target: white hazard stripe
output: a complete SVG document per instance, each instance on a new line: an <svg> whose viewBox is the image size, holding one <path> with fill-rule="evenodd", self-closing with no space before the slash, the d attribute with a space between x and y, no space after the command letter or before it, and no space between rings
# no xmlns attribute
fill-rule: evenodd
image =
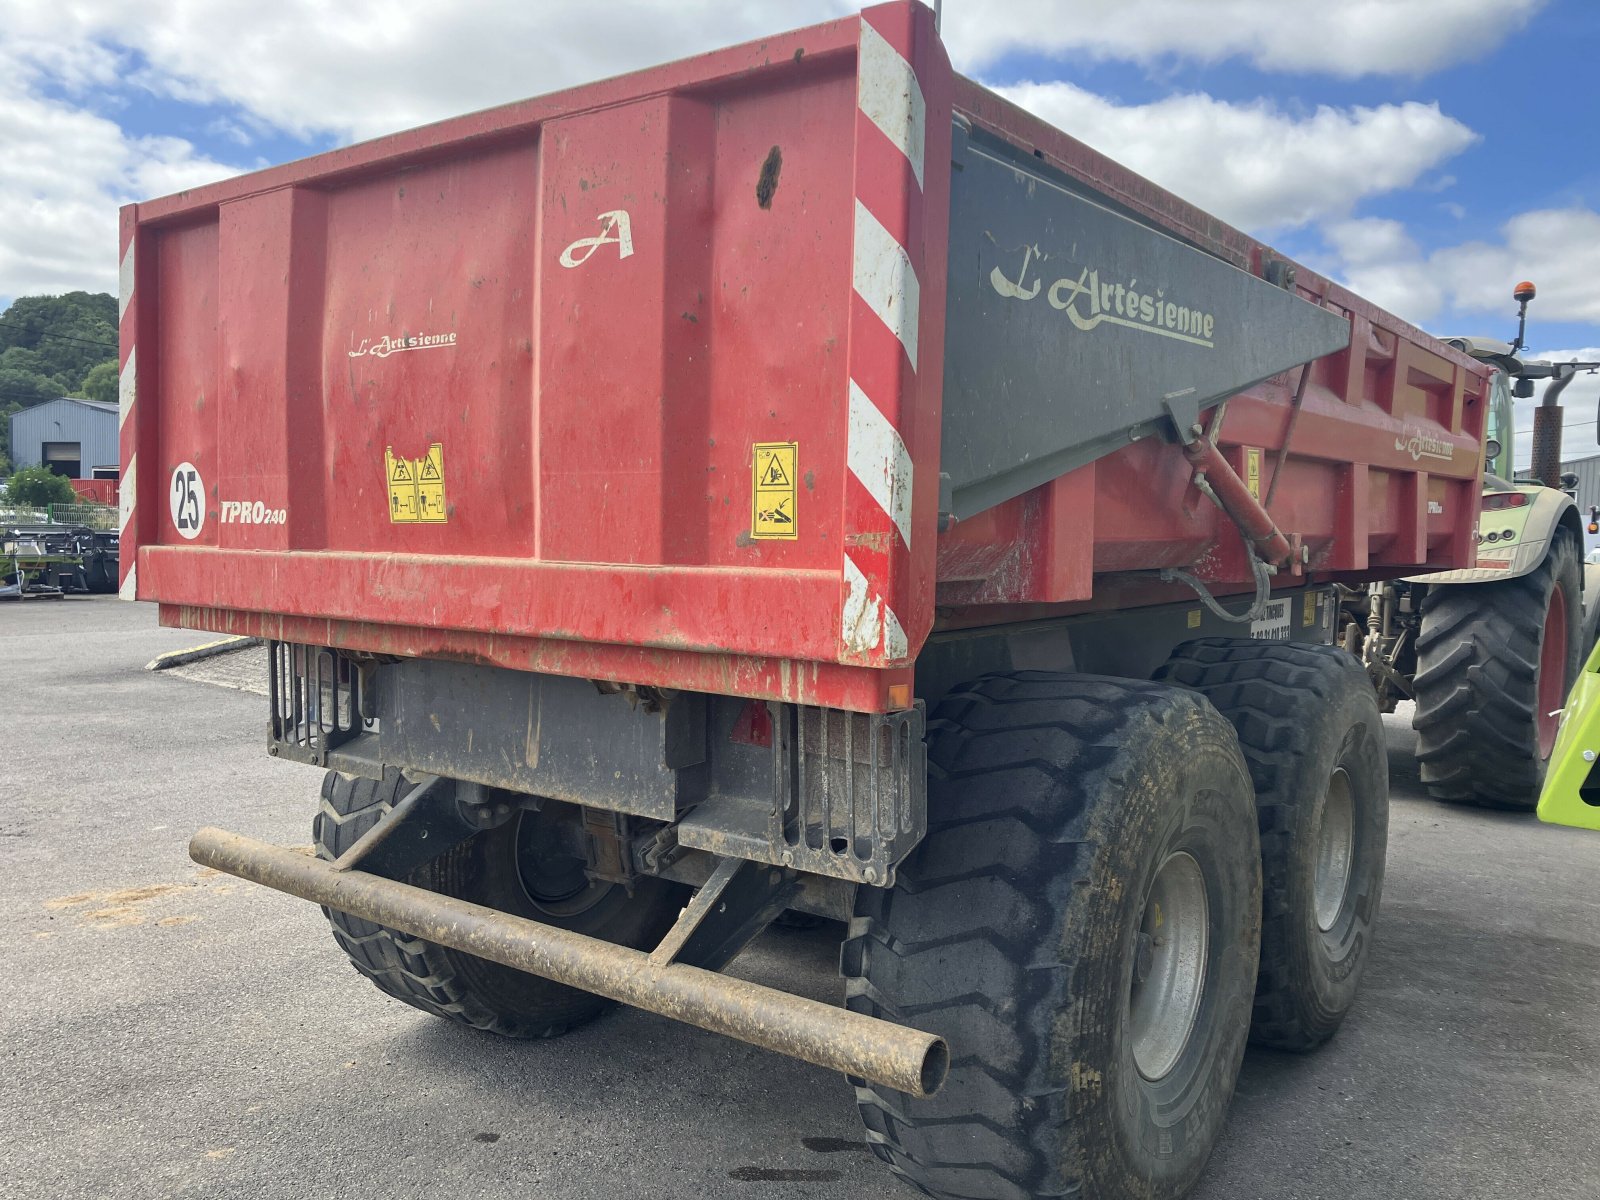
<svg viewBox="0 0 1600 1200"><path fill-rule="evenodd" d="M890 516L908 548L911 542L912 460L899 433L855 381L849 381L847 460L849 468L883 510Z"/></svg>
<svg viewBox="0 0 1600 1200"><path fill-rule="evenodd" d="M908 658L909 650L907 637L896 615L880 597L870 595L867 578L847 553L844 557L844 578L848 589L843 612L843 640L848 650L864 655L878 647L881 640L883 656L894 661Z"/></svg>
<svg viewBox="0 0 1600 1200"><path fill-rule="evenodd" d="M127 360L121 371L119 378L119 432L128 419L136 399L136 348L130 348Z"/></svg>
<svg viewBox="0 0 1600 1200"><path fill-rule="evenodd" d="M119 322L125 314L133 296L135 273L135 259L134 244L131 240L121 262L119 272Z"/></svg>
<svg viewBox="0 0 1600 1200"><path fill-rule="evenodd" d="M135 548L127 545L128 527L132 518L137 494L137 455L130 455L119 482L119 507L120 511L119 530L119 541L124 544L118 554L135 553ZM119 597L129 601L135 598L136 586L136 564L129 563L125 577L119 589Z"/></svg>
<svg viewBox="0 0 1600 1200"><path fill-rule="evenodd" d="M125 535L135 505L137 457L136 453L130 456L120 478L119 487L119 504L120 516L119 527L121 535Z"/></svg>
<svg viewBox="0 0 1600 1200"><path fill-rule="evenodd" d="M868 306L895 334L905 348L913 371L918 365L918 326L920 307L920 285L907 252L858 198L855 209L853 287Z"/></svg>
<svg viewBox="0 0 1600 1200"><path fill-rule="evenodd" d="M923 186L925 133L925 100L911 64L864 19L861 23L858 69L858 105L863 114L899 148L909 161L919 187Z"/></svg>

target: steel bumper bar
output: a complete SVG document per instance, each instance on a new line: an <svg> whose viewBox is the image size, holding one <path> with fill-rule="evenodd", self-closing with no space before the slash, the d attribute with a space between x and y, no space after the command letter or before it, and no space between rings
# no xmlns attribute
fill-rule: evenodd
<svg viewBox="0 0 1600 1200"><path fill-rule="evenodd" d="M191 838L189 855L197 863L423 939L872 1082L920 1097L932 1094L942 1082L948 1066L948 1048L940 1037L682 963L655 964L647 954L361 871L336 869L331 863L208 826Z"/></svg>

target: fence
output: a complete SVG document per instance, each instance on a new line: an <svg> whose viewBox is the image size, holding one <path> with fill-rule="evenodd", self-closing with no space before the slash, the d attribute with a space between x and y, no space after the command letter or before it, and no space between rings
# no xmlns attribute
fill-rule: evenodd
<svg viewBox="0 0 1600 1200"><path fill-rule="evenodd" d="M95 530L105 531L116 530L119 526L119 511L115 506L95 504L50 504L48 511L52 523L85 526Z"/></svg>

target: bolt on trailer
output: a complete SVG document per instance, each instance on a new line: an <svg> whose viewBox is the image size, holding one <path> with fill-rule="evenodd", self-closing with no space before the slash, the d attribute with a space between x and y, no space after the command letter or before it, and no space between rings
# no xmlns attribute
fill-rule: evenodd
<svg viewBox="0 0 1600 1200"><path fill-rule="evenodd" d="M314 860L208 827L190 845L197 861L326 906L336 943L378 988L425 1011L507 1037L555 1037L619 1000L845 1073L874 1154L932 1195L1183 1195L1220 1131L1246 1040L1305 1051L1331 1038L1353 1002L1380 900L1387 815L1386 758L1375 696L1358 659L1336 645L1341 586L1473 564L1487 370L952 72L928 8L902 0L813 28L438 124L123 210L124 593L159 602L164 622L270 640L269 753L324 769ZM720 968L787 909L844 920L842 1010L727 976Z"/></svg>

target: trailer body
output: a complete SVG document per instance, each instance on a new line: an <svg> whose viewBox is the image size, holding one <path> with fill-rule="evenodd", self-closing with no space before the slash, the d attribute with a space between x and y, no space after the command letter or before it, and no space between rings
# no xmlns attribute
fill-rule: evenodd
<svg viewBox="0 0 1600 1200"><path fill-rule="evenodd" d="M1427 336L1164 192L952 71L925 13L886 10L477 114L126 208L122 214L123 592L160 602L165 622L336 648L872 712L906 707L917 657L933 629L1177 601L1188 594L1148 572L1188 566L1222 594L1247 588L1251 575L1227 518L1195 495L1171 423L1232 396L1217 444L1303 551L1292 584L1470 566L1484 407L1481 369ZM1301 363L1313 360L1296 423L1290 419Z"/></svg>

